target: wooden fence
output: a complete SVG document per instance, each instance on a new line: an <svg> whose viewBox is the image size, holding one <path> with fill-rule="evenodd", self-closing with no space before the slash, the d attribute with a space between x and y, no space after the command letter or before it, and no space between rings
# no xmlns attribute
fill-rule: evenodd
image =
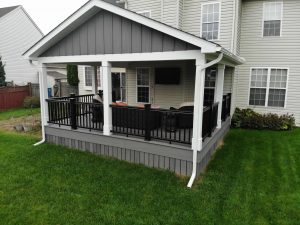
<svg viewBox="0 0 300 225"><path fill-rule="evenodd" d="M30 95L30 93L29 86L23 86L21 87L1 87L0 90L0 111L6 110L8 109L21 107L23 106L23 102L26 97Z"/></svg>

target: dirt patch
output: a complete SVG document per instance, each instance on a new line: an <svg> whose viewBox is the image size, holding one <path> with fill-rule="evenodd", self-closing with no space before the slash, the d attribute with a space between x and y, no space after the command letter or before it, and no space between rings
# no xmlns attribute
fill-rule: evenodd
<svg viewBox="0 0 300 225"><path fill-rule="evenodd" d="M39 136L42 134L40 134L41 130L41 122L40 115L38 114L35 115L27 116L24 117L14 118L7 119L9 120L0 121L0 130L4 131L13 132L25 133L32 134Z"/></svg>

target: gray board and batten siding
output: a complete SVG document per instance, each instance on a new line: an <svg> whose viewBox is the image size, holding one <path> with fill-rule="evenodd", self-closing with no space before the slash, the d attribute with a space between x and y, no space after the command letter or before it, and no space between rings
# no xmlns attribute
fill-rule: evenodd
<svg viewBox="0 0 300 225"><path fill-rule="evenodd" d="M109 136L105 136L100 133L89 132L85 130L70 130L69 128L59 127L51 125L45 127L46 139L48 143L65 146L70 148L88 152L95 154L114 158L132 163L144 165L150 167L168 170L182 176L191 176L192 172L192 156L193 152L190 147L164 143L154 141L148 142L141 139L124 137L115 135ZM203 144L203 149L198 153L197 166L197 175L200 175L206 168L214 153L229 130L230 126L230 117L222 125L222 129L217 129L213 134L211 138L207 138Z"/></svg>
<svg viewBox="0 0 300 225"><path fill-rule="evenodd" d="M92 55L113 54L136 53L165 52L168 51L174 51L197 50L201 49L198 47L143 25L120 16L104 10L100 10L97 14L63 38L39 56L42 57L66 56L81 55Z"/></svg>

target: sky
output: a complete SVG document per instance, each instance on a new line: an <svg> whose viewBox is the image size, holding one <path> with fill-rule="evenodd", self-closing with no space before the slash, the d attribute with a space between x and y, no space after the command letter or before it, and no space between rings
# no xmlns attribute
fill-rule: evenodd
<svg viewBox="0 0 300 225"><path fill-rule="evenodd" d="M0 0L0 8L18 5L22 5L30 16L42 31L45 35L74 12L89 0Z"/></svg>

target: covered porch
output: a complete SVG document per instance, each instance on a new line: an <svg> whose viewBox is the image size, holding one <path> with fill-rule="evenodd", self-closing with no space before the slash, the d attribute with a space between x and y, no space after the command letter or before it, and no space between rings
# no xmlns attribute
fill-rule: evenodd
<svg viewBox="0 0 300 225"><path fill-rule="evenodd" d="M195 178L206 166L213 152L229 128L230 123L231 93L224 95L224 81L226 68L231 68L233 74L235 66L241 64L243 60L214 43L181 31L145 17L101 1L92 0L85 5L25 53L28 58L38 62L40 66L40 83L43 133L45 140L51 142L93 152L105 150L103 154L112 156L122 159L125 150L125 161L129 151L130 159L134 155L134 162L141 163L148 165L151 157L153 167L168 169L180 174L191 176L190 188ZM46 68L48 64L58 64L87 65L93 68L92 83L92 91L91 95L71 96L48 99L47 91ZM119 102L114 102L115 98L113 94L112 73L113 68L125 68L127 75L125 88L126 98ZM213 68L215 74L214 89L214 93L205 90L206 74ZM98 67L103 78L101 82L103 94L101 103L93 101L94 95L98 93ZM160 79L168 72L170 76L166 79ZM136 154L139 160L135 159ZM159 163L154 163L158 159Z"/></svg>

